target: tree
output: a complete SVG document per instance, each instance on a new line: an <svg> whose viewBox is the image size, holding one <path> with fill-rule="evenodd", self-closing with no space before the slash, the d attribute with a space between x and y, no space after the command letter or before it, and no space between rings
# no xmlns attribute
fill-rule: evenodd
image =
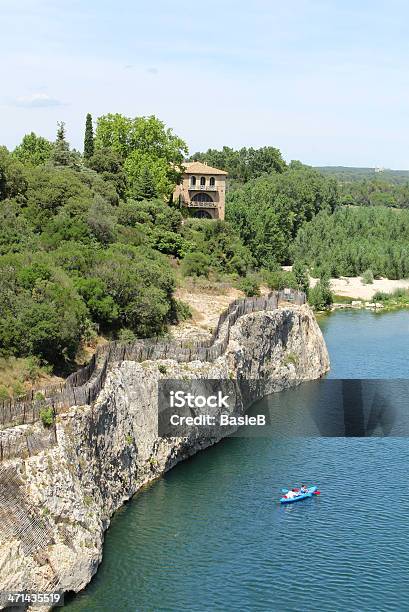
<svg viewBox="0 0 409 612"><path fill-rule="evenodd" d="M57 136L51 158L55 165L68 166L72 165L72 157L70 151L69 144L66 139L65 128L65 122L58 122Z"/></svg>
<svg viewBox="0 0 409 612"><path fill-rule="evenodd" d="M201 161L225 170L229 173L229 178L238 180L244 182L262 175L266 173L272 173L276 172L281 173L286 169L286 164L282 157L281 153L277 148L271 147L263 147L258 149L248 148L243 148L239 150L234 150L229 147L224 146L222 150L210 149L204 153L196 153L190 158L193 160Z"/></svg>
<svg viewBox="0 0 409 612"><path fill-rule="evenodd" d="M306 293L309 287L309 278L308 269L306 265L299 262L295 262L292 268L292 272L295 278L297 285L298 289Z"/></svg>
<svg viewBox="0 0 409 612"><path fill-rule="evenodd" d="M94 321L106 328L117 322L119 314L119 309L112 297L107 294L106 288L101 280L93 277L79 278L74 281L78 292L83 298L92 316Z"/></svg>
<svg viewBox="0 0 409 612"><path fill-rule="evenodd" d="M147 166L144 166L141 171L139 175L135 181L133 187L132 194L135 199L139 201L144 200L149 200L154 199L157 195L156 189L153 178L152 174Z"/></svg>
<svg viewBox="0 0 409 612"><path fill-rule="evenodd" d="M180 169L187 152L186 143L176 135L154 116L129 118L119 114L109 114L98 118L95 136L95 150L108 148L118 155L123 162L129 185L129 193L132 195L135 184L138 180L144 166L148 167L153 177L156 191L160 196L169 197L180 176Z"/></svg>
<svg viewBox="0 0 409 612"><path fill-rule="evenodd" d="M324 310L330 307L333 302L333 295L331 290L329 281L328 277L323 276L319 281L313 288L309 289L308 294L308 301L312 307L316 310Z"/></svg>
<svg viewBox="0 0 409 612"><path fill-rule="evenodd" d="M86 117L86 122L84 142L84 157L87 161L91 158L94 153L94 137L93 130L92 117L89 112Z"/></svg>
<svg viewBox="0 0 409 612"><path fill-rule="evenodd" d="M23 357L35 354L53 364L61 366L67 361L73 360L80 344L87 316L86 306L76 291L70 278L61 270L55 267L48 256L40 253L38 255L30 254L0 256L0 273L2 280L0 288L0 345L5 353Z"/></svg>
<svg viewBox="0 0 409 612"><path fill-rule="evenodd" d="M174 277L166 258L162 255L146 247L142 248L121 244L114 244L102 253L92 271L92 276L101 280L106 289L107 295L111 296L118 308L120 325L129 329L141 336L148 336L157 335L164 330L171 312L174 286L175 282Z"/></svg>
<svg viewBox="0 0 409 612"><path fill-rule="evenodd" d="M32 131L30 134L26 134L23 138L21 144L17 146L13 152L13 156L17 158L19 161L36 166L43 164L51 158L54 147L53 143L52 143L45 138L38 136Z"/></svg>
<svg viewBox="0 0 409 612"><path fill-rule="evenodd" d="M95 150L94 153L87 163L88 167L99 173L105 181L113 184L119 197L122 198L125 196L127 185L127 179L122 160L116 152L110 148L101 148Z"/></svg>
<svg viewBox="0 0 409 612"><path fill-rule="evenodd" d="M290 263L290 246L299 228L305 221L309 221L321 210L333 211L338 201L337 188L335 180L326 178L310 168L290 168L284 172L265 175L246 183L243 187L228 194L226 205L226 218L238 233L255 258L257 265L270 269L278 262L283 264Z"/></svg>

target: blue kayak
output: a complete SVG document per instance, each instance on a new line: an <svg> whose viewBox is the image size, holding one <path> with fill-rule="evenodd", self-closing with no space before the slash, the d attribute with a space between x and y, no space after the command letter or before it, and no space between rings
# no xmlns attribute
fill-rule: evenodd
<svg viewBox="0 0 409 612"><path fill-rule="evenodd" d="M317 490L317 486L313 486L308 488L306 493L300 493L291 498L288 498L284 497L280 498L280 503L284 504L287 503L291 503L295 502L300 501L307 498L311 498Z"/></svg>

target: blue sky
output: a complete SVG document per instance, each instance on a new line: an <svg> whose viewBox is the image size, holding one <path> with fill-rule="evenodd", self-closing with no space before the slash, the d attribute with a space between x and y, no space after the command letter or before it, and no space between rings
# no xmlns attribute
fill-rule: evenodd
<svg viewBox="0 0 409 612"><path fill-rule="evenodd" d="M314 165L382 166L409 170L409 4L403 1L295 0L291 2L259 0L154 1L104 0L0 0L1 35L0 44L0 64L3 86L0 93L0 142L12 149L29 130L54 139L57 120L65 120L71 145L82 148L85 114L90 111L94 118L108 112L120 112L130 116L155 114L187 141L191 152L226 145L234 147L272 145L281 149L286 160L295 159Z"/></svg>

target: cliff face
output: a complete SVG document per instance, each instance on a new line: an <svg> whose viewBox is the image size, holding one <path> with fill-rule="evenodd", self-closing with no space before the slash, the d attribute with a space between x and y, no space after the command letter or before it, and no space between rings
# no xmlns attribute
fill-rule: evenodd
<svg viewBox="0 0 409 612"><path fill-rule="evenodd" d="M218 441L225 433L218 430L197 430L188 438L161 439L157 434L157 388L159 378L188 379L228 379L236 383L236 401L230 412L242 415L248 401L306 380L321 377L329 368L329 359L323 338L315 319L307 306L295 306L267 312L257 312L240 317L231 329L229 343L225 354L212 363L204 362L177 363L171 359L139 363L125 361L111 368L104 387L94 405L75 407L58 416L55 433L46 432L40 424L20 426L1 432L4 445L9 438L15 457L0 464L0 589L49 590L53 588L77 591L85 587L95 572L102 557L103 536L113 513L142 486L190 455ZM36 444L32 456L27 456L27 439Z"/></svg>

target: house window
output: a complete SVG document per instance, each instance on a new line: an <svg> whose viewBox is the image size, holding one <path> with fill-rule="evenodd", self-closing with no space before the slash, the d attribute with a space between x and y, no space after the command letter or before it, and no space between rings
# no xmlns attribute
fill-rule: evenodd
<svg viewBox="0 0 409 612"><path fill-rule="evenodd" d="M196 184L196 178L195 176L191 176L190 181L191 186L195 186Z"/></svg>
<svg viewBox="0 0 409 612"><path fill-rule="evenodd" d="M201 177L200 180L200 184L201 186L205 186L206 185L206 181L205 177Z"/></svg>
<svg viewBox="0 0 409 612"><path fill-rule="evenodd" d="M197 202L213 202L212 198L206 193L199 193L195 195L194 195L192 199L192 201Z"/></svg>
<svg viewBox="0 0 409 612"><path fill-rule="evenodd" d="M215 186L215 179L214 177L210 177L210 186Z"/></svg>

